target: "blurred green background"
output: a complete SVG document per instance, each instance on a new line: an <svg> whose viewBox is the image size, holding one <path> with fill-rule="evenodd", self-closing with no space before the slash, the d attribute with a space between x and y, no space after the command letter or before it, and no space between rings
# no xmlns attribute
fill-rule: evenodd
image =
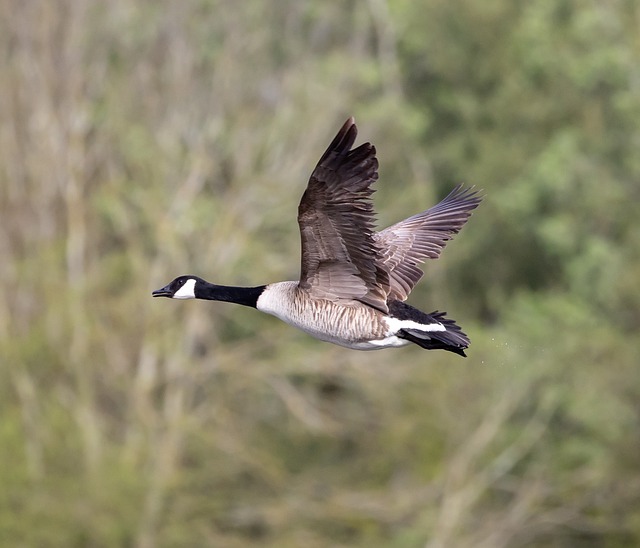
<svg viewBox="0 0 640 548"><path fill-rule="evenodd" d="M229 1L0 1L0 359L0 545L15 547L462 547L628 547L640 545L640 209L640 3L635 0L491 0ZM375 199L382 227L431 206L460 181L485 189L486 199L440 261L432 262L409 302L425 310L444 309L472 336L469 358L412 348L363 354L319 342L256 311L220 303L153 301L149 292L180 274L193 273L222 284L251 285L298 277L297 203L318 157L348 115L357 117L360 138L378 146L381 178Z"/></svg>

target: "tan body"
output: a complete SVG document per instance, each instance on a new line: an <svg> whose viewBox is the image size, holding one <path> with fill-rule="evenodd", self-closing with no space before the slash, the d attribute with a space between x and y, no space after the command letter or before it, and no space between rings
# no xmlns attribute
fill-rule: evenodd
<svg viewBox="0 0 640 548"><path fill-rule="evenodd" d="M389 346L402 346L409 343L405 340L399 339L390 333L390 326L384 314L378 310L354 300L334 300L310 298L305 290L300 289L297 281L285 281L268 285L257 301L256 309L275 316L287 323L321 340L358 350L371 350Z"/></svg>

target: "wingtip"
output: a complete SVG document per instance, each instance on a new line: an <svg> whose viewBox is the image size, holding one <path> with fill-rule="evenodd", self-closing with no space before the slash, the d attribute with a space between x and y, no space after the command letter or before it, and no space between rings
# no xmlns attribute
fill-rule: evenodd
<svg viewBox="0 0 640 548"><path fill-rule="evenodd" d="M350 116L345 122L342 127L339 133L347 134L348 133L353 132L354 138L355 140L355 136L357 136L358 131L354 116Z"/></svg>
<svg viewBox="0 0 640 548"><path fill-rule="evenodd" d="M483 189L479 188L475 185L468 186L463 183L459 183L441 202L453 201L451 200L463 201L475 204L474 209L482 202L486 195Z"/></svg>
<svg viewBox="0 0 640 548"><path fill-rule="evenodd" d="M331 153L346 154L350 151L357 136L357 129L354 117L350 116L345 122L336 135L320 159L318 165L322 164Z"/></svg>

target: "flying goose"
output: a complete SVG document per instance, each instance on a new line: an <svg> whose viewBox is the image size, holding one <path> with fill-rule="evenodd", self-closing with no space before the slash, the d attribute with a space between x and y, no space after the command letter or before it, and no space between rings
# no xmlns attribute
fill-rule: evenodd
<svg viewBox="0 0 640 548"><path fill-rule="evenodd" d="M476 190L459 185L437 205L379 232L375 232L371 185L379 178L375 146L366 143L352 149L358 131L353 117L347 120L320 159L311 176L298 208L298 221L302 243L300 279L252 287L236 287L211 284L196 276L180 276L164 287L152 292L153 297L226 301L252 307L277 317L319 339L353 349L372 350L414 343L426 349L442 349L464 356L470 340L457 324L442 312L425 313L404 302L424 273L417 266L425 260L438 258L445 245L461 229L481 200Z"/></svg>

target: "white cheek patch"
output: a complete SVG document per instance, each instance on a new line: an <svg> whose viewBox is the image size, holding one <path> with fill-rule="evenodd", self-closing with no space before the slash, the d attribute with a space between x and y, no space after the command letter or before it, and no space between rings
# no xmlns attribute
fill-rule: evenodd
<svg viewBox="0 0 640 548"><path fill-rule="evenodd" d="M179 290L175 292L172 298L177 299L195 299L195 287L196 279L188 279Z"/></svg>

